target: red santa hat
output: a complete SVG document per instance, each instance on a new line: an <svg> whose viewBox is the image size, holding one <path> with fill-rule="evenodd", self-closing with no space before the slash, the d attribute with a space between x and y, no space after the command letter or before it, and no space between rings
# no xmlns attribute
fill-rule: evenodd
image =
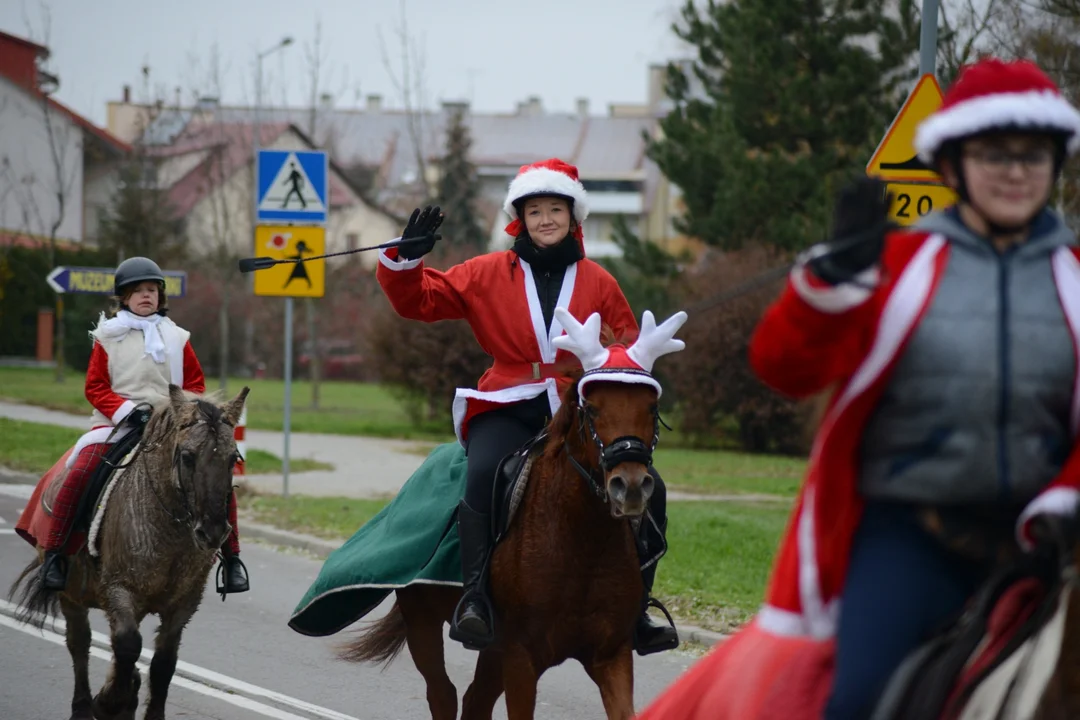
<svg viewBox="0 0 1080 720"><path fill-rule="evenodd" d="M600 341L601 319L599 313L592 313L584 323L579 323L569 311L562 307L557 307L554 314L567 333L551 341L555 347L571 352L579 358L585 371L578 385L579 398L583 403L586 385L592 382L601 381L651 385L660 397L662 387L651 373L653 365L660 356L683 350L686 343L673 337L687 319L687 313L682 311L675 313L658 327L651 311L644 311L638 339L628 348L618 344L604 348Z"/></svg>
<svg viewBox="0 0 1080 720"><path fill-rule="evenodd" d="M521 167L518 174L509 185L508 192L502 209L514 220L520 220L515 204L530 197L541 196L560 196L572 201L574 217L580 227L588 215L587 193L579 178L578 169L574 166L556 158L552 158Z"/></svg>
<svg viewBox="0 0 1080 720"><path fill-rule="evenodd" d="M921 123L916 133L915 145L919 158L930 165L943 144L988 131L1007 130L1059 133L1066 137L1067 151L1071 154L1080 148L1080 112L1063 97L1060 90L1048 76L1034 64L1028 61L1005 62L990 58L964 68L944 97L941 108Z"/></svg>

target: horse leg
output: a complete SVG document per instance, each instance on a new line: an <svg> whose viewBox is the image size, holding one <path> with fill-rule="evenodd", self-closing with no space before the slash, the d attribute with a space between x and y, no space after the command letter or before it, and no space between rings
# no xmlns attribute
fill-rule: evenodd
<svg viewBox="0 0 1080 720"><path fill-rule="evenodd" d="M633 659L631 646L627 644L612 657L601 661L594 659L583 663L586 671L599 688L606 713L609 720L628 720L634 716L633 697Z"/></svg>
<svg viewBox="0 0 1080 720"><path fill-rule="evenodd" d="M491 720L495 704L503 692L502 654L498 651L489 648L480 652L473 680L465 694L462 706L462 720Z"/></svg>
<svg viewBox="0 0 1080 720"><path fill-rule="evenodd" d="M71 705L72 711L71 720L93 720L92 707L92 695L89 683L88 670L89 651L91 646L91 632L87 609L61 596L60 601L61 610L66 622L66 644L72 659L75 678L74 692Z"/></svg>
<svg viewBox="0 0 1080 720"><path fill-rule="evenodd" d="M433 609L431 600L424 588L406 588L397 592L397 599L406 624L406 643L415 666L425 680L427 687L426 697L433 720L454 720L457 716L457 697L456 688L448 676L445 666L443 632L444 617Z"/></svg>
<svg viewBox="0 0 1080 720"><path fill-rule="evenodd" d="M532 720L534 716L538 682L540 674L536 669L531 655L521 645L513 645L504 651L502 669L508 720Z"/></svg>
<svg viewBox="0 0 1080 720"><path fill-rule="evenodd" d="M107 591L106 611L110 622L112 646L114 658L106 684L94 699L93 704L94 717L98 720L133 720L138 706L138 694L141 683L140 675L135 665L142 651L142 640L130 592L114 586Z"/></svg>
<svg viewBox="0 0 1080 720"><path fill-rule="evenodd" d="M182 608L163 616L155 638L155 649L149 672L150 688L145 720L165 720L165 705L169 687L176 667L180 642L183 631L198 606L197 597L195 603L188 603Z"/></svg>

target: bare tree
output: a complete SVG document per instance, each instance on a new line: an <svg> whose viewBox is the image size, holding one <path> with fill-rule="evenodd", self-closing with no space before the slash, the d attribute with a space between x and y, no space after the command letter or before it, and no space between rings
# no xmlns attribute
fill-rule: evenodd
<svg viewBox="0 0 1080 720"><path fill-rule="evenodd" d="M401 16L399 26L393 30L398 51L400 67L396 70L380 27L378 34L383 65L395 88L401 96L406 116L406 125L413 151L419 181L427 198L433 197L434 192L427 170L427 145L428 137L425 126L427 120L425 72L426 56L423 50L423 43L419 42L410 34L406 12L406 0L398 0Z"/></svg>
<svg viewBox="0 0 1080 720"><path fill-rule="evenodd" d="M322 81L322 69L326 59L323 51L321 18L316 23L313 41L309 44L305 43L305 55L308 67L309 97L306 133L314 142L318 128L318 113L320 105L320 89ZM320 402L320 387L322 355L320 351L315 303L315 298L305 298L305 305L308 351L310 362L309 372L312 386L311 405L313 409L318 409Z"/></svg>
<svg viewBox="0 0 1080 720"><path fill-rule="evenodd" d="M7 122L0 118L0 123L32 128L33 137L19 143L0 146L0 207L6 209L15 206L19 231L32 238L44 238L50 266L56 267L59 235L66 222L78 191L82 168L83 137L81 130L49 97L58 84L55 77L41 69L39 87L31 90L33 99L25 103L5 102L0 112L12 114ZM55 303L54 337L56 364L56 381L61 384L65 380L63 294L57 293ZM30 36L47 47L51 31L51 11L46 3L39 5L41 17L40 32L36 32L24 9L24 19Z"/></svg>

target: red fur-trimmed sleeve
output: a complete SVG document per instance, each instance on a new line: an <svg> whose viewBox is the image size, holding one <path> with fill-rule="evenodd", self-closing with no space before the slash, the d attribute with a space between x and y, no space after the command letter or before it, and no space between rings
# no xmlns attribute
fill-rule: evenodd
<svg viewBox="0 0 1080 720"><path fill-rule="evenodd" d="M780 298L767 309L752 336L749 347L749 359L752 369L763 382L778 392L796 398L804 398L818 393L852 374L867 351L876 308L869 290L861 298L855 285L846 296L832 295L851 305L844 307L840 302L834 311L822 309L807 297L815 291L825 293L838 290L842 293L849 288L842 286L836 288L820 287L803 267L794 269ZM795 274L802 274L802 288L796 286Z"/></svg>
<svg viewBox="0 0 1080 720"><path fill-rule="evenodd" d="M103 346L95 341L91 354L88 367L84 393L86 398L94 408L107 417L115 425L134 409L135 403L120 396L113 391L109 369L109 358Z"/></svg>
<svg viewBox="0 0 1080 720"><path fill-rule="evenodd" d="M424 267L422 259L398 261L396 248L380 252L376 276L391 305L401 317L428 322L465 318L468 308L468 291L473 278L474 259L457 265L444 272Z"/></svg>
<svg viewBox="0 0 1080 720"><path fill-rule="evenodd" d="M183 389L190 392L201 394L205 393L206 388L204 374L199 361L189 340L185 345L183 352Z"/></svg>

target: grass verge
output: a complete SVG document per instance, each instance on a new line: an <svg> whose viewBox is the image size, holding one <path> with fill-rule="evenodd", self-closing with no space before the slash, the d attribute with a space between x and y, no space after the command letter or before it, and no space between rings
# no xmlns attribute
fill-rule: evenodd
<svg viewBox="0 0 1080 720"><path fill-rule="evenodd" d="M0 418L0 464L13 470L41 474L50 468L62 454L72 447L84 431L58 426ZM281 458L271 453L258 450L250 450L246 458L247 462L246 473L252 474L281 472ZM307 458L295 458L290 460L290 471L297 473L314 470L332 470L333 466L327 463Z"/></svg>
<svg viewBox="0 0 1080 720"><path fill-rule="evenodd" d="M679 619L714 630L729 631L746 621L760 605L776 547L787 520L789 505L762 505L728 502L674 502L669 504L668 553L660 564L655 593ZM341 497L279 496L251 494L241 498L241 505L260 523L334 540L341 540L350 536L388 503L384 500L357 500Z"/></svg>

